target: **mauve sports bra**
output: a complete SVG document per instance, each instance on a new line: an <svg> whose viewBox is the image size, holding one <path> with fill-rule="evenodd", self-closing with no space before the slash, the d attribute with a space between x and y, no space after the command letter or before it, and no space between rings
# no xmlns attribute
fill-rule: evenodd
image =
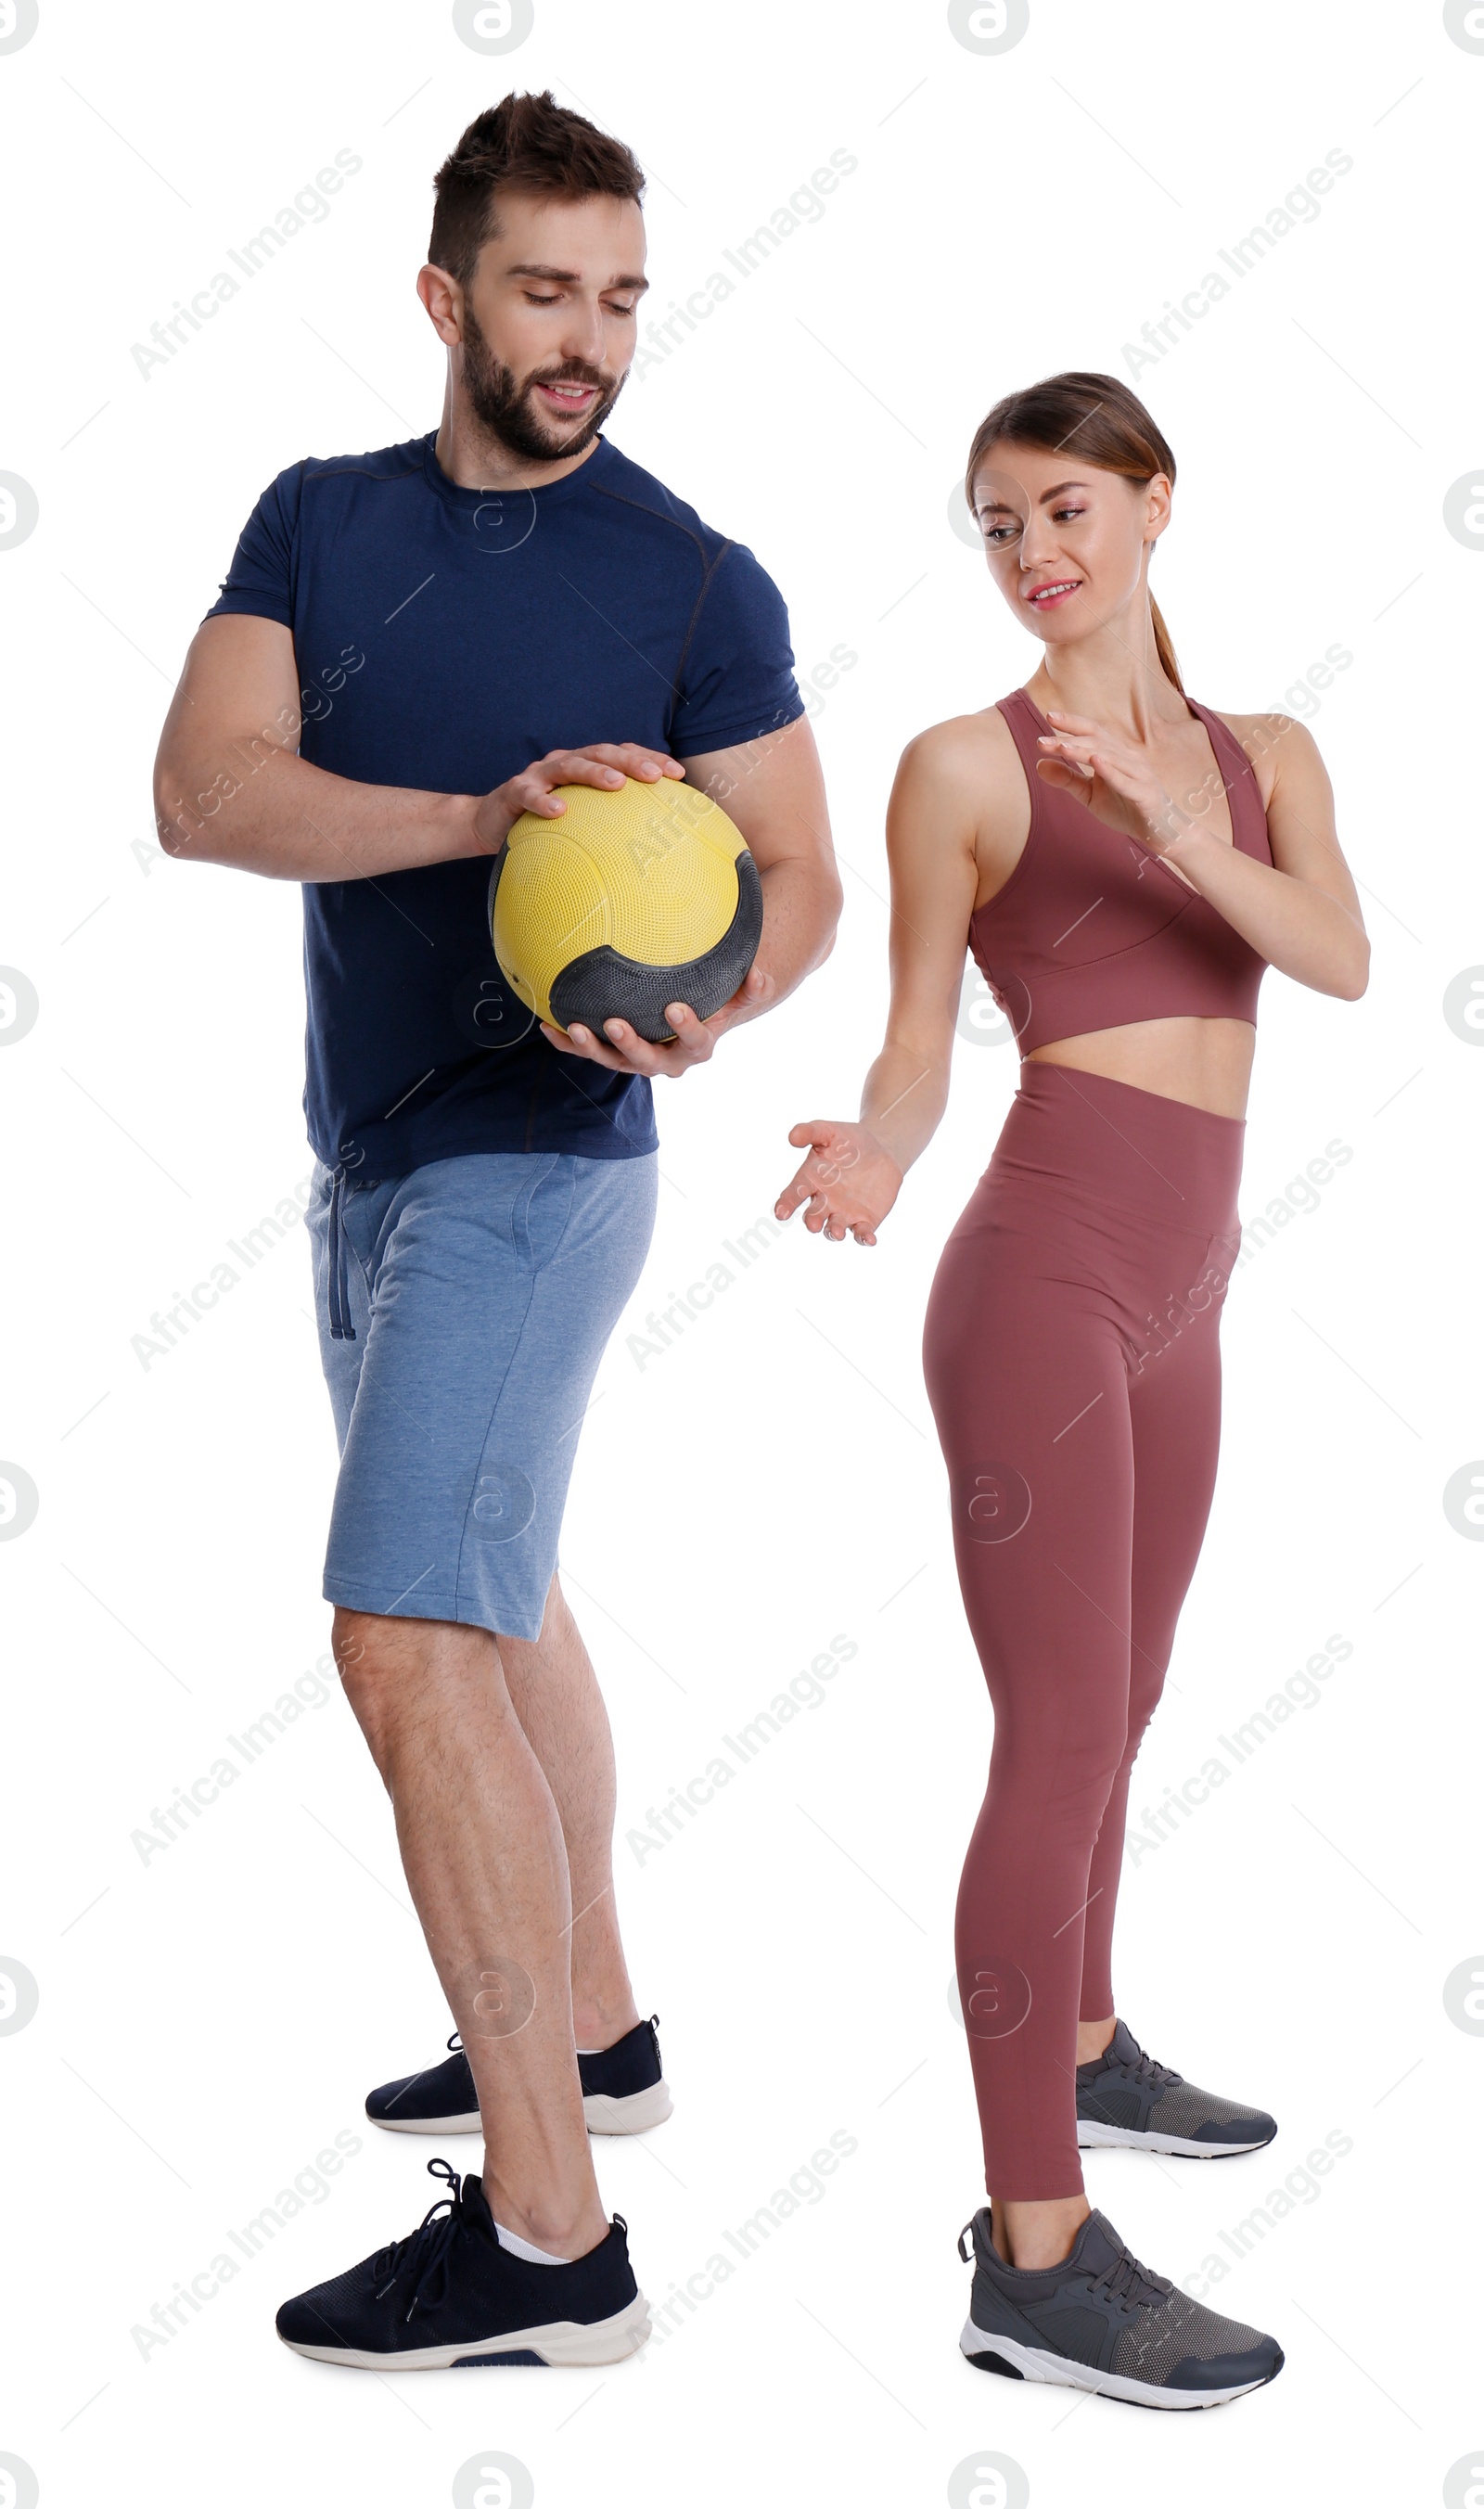
<svg viewBox="0 0 1484 2509"><path fill-rule="evenodd" d="M968 942L996 1000L1012 1022L1021 1052L1075 1035L1168 1016L1228 1017L1255 1023L1258 991L1267 963L1208 902L1187 887L1157 856L1101 822L1082 804L1036 774L1037 739L1052 727L1022 690L998 702L1024 767L1031 797L1030 828L1021 856L1002 889L972 916ZM1208 732L1230 806L1234 845L1262 862L1273 862L1266 814L1250 762L1232 732L1211 710L1186 699Z"/></svg>

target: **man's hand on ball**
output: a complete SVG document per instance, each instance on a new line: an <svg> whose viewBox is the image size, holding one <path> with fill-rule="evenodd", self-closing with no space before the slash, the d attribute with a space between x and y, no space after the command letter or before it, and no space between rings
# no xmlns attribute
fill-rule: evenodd
<svg viewBox="0 0 1484 2509"><path fill-rule="evenodd" d="M775 1204L775 1217L784 1221L803 1205L805 1229L838 1244L850 1233L861 1246L874 1246L877 1228L894 1205L902 1183L902 1169L868 1129L858 1123L818 1120L795 1126L788 1137L792 1145L808 1149L809 1154Z"/></svg>
<svg viewBox="0 0 1484 2509"><path fill-rule="evenodd" d="M735 994L706 1021L699 1020L691 1007L679 1001L666 1006L665 1018L676 1033L672 1040L656 1044L641 1036L631 1024L616 1018L607 1021L603 1037L577 1024L568 1032L542 1022L541 1032L558 1051L601 1064L604 1067L633 1076L677 1078L692 1067L709 1061L720 1036L738 1020L767 1007L775 983L755 965Z"/></svg>
<svg viewBox="0 0 1484 2509"><path fill-rule="evenodd" d="M579 749L554 751L481 799L471 823L479 848L494 854L501 848L512 825L526 811L550 818L564 813L566 806L556 788L563 785L587 784L599 789L617 790L627 778L652 783L663 776L684 779L684 764L666 754L635 743L592 743Z"/></svg>

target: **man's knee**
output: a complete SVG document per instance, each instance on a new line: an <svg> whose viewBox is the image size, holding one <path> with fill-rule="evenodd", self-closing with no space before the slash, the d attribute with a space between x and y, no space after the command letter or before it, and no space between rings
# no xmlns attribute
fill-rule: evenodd
<svg viewBox="0 0 1484 2509"><path fill-rule="evenodd" d="M428 1713L456 1712L457 1694L470 1679L501 1681L499 1653L493 1636L486 1630L463 1625L363 1613L336 1607L331 1643L346 1695L380 1769L385 1773L388 1755L402 1725Z"/></svg>
<svg viewBox="0 0 1484 2509"><path fill-rule="evenodd" d="M346 1697L380 1766L385 1746L387 1716L394 1679L394 1659L398 1651L392 1634L399 1625L380 1617L336 1607L332 1628L332 1649Z"/></svg>

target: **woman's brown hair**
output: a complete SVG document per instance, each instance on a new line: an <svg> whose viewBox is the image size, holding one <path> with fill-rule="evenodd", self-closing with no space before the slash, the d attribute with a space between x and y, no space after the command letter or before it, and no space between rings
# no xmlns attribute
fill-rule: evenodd
<svg viewBox="0 0 1484 2509"><path fill-rule="evenodd" d="M1174 482L1176 462L1169 443L1138 397L1117 378L1094 372L1065 372L1002 397L982 421L971 445L965 475L965 492L972 513L975 475L987 451L997 442L1020 443L1057 452L1075 440L1077 455L1088 463L1143 485L1160 471ZM1150 595L1150 610L1158 658L1166 675L1183 696L1184 691L1175 654L1158 605Z"/></svg>

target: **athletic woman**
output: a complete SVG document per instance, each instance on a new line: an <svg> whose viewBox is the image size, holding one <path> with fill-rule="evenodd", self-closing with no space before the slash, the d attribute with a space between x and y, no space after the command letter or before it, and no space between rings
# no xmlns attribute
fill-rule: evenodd
<svg viewBox="0 0 1484 2509"><path fill-rule="evenodd" d="M1367 984L1368 941L1335 833L1329 780L1308 730L1282 716L1221 715L1187 698L1147 574L1170 516L1175 459L1141 402L1113 377L1073 372L1002 399L975 434L965 483L994 582L1043 651L1027 685L991 707L931 728L906 748L889 806L892 996L885 1042L866 1080L860 1121L801 1123L789 1138L809 1153L776 1207L826 1239L871 1245L945 1111L966 941L1021 1050L1020 1082L991 1160L943 1252L925 1318L924 1369L949 1477L959 1582L995 1712L989 1782L964 1869L956 1921L957 1970L983 2134L989 2202L972 2223L976 2274L962 2349L981 2368L1173 2409L1221 2403L1276 2377L1283 2356L1272 2338L1218 2315L1139 2264L1084 2194L1078 2146L1114 2144L1202 2158L1257 2149L1278 2131L1271 2116L1203 2091L1146 2054L1116 2011L1109 1958L1131 1766L1161 1688L1213 1493L1219 1432L1218 1315L1241 1234L1237 1203L1259 983L1268 964L1317 992L1354 1000Z"/></svg>

